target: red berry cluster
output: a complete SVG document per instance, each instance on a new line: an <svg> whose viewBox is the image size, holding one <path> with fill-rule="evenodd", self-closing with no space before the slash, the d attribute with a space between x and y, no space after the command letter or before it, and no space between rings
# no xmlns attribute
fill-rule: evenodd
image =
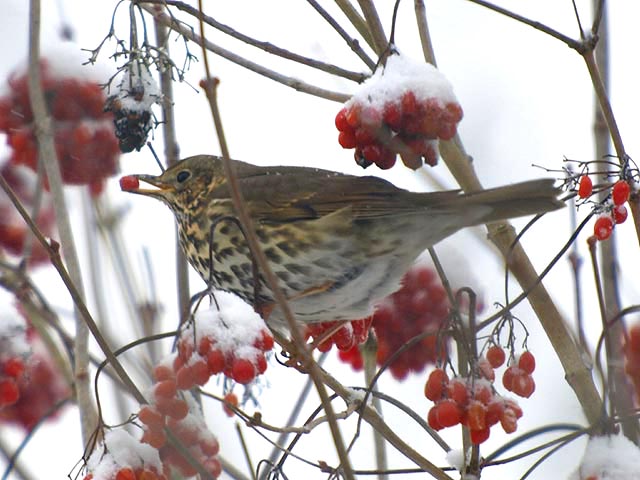
<svg viewBox="0 0 640 480"><path fill-rule="evenodd" d="M118 143L113 130L111 113L102 112L106 98L100 85L88 79L54 76L46 60L41 63L42 80L45 96L53 122L55 146L64 183L76 185L90 185L92 193L99 193L102 189L104 180L117 172L119 154ZM0 98L0 131L7 134L7 143L12 149L10 163L26 165L36 171L38 163L37 148L27 82L27 73L11 75L8 81L10 91L7 96Z"/></svg>
<svg viewBox="0 0 640 480"><path fill-rule="evenodd" d="M378 341L377 362L381 366L392 355L414 337L426 333L431 333L400 355L388 368L395 379L402 380L412 371L420 372L428 365L446 357L447 351L446 341L439 334L445 325L449 310L449 304L446 293L435 272L427 266L416 266L407 272L402 280L400 289L382 301L377 307L373 317L372 325ZM362 367L362 359L357 346L349 350L339 352L339 358L357 369Z"/></svg>
<svg viewBox="0 0 640 480"><path fill-rule="evenodd" d="M25 369L23 358L11 355L3 355L0 359L0 409L7 406L15 404L18 400L20 396L19 388L17 383L22 376Z"/></svg>
<svg viewBox="0 0 640 480"><path fill-rule="evenodd" d="M355 148L355 161L364 168L374 163L381 169L391 168L395 163L397 153L401 156L403 163L414 170L422 166L424 162L432 166L436 164L438 139L449 140L455 135L458 123L462 117L462 110L456 99L451 85L441 72L431 65L420 61L415 61L397 52L393 52L371 77L364 82L336 116L335 123L340 133L338 139L341 146L347 149Z"/></svg>
<svg viewBox="0 0 640 480"><path fill-rule="evenodd" d="M18 256L23 255L27 238L31 233L28 227L13 205L4 191L0 191L0 250L8 254ZM32 211L34 207L36 189L39 188L36 181L37 175L27 167L7 163L0 169L0 173L11 187L27 211ZM52 236L55 230L55 217L52 203L50 197L47 193L43 193L39 213L36 219L36 223L41 232L47 236ZM48 253L34 237L28 262L29 267L45 263L49 258Z"/></svg>
<svg viewBox="0 0 640 480"><path fill-rule="evenodd" d="M204 385L212 375L220 373L240 384L247 384L254 380L256 376L265 372L267 368L265 353L271 350L274 344L273 338L267 330L263 329L258 336L242 349L230 349L218 342L214 335L207 335L201 336L196 350L194 343L194 335L192 330L185 331L178 342L178 355L174 361L173 368L175 372L178 389L186 390L198 385Z"/></svg>
<svg viewBox="0 0 640 480"><path fill-rule="evenodd" d="M640 323L636 323L630 327L624 345L625 367L625 372L630 378L634 386L637 398L640 404Z"/></svg>
<svg viewBox="0 0 640 480"><path fill-rule="evenodd" d="M19 425L29 431L33 429L43 418L53 419L52 409L57 404L70 396L70 391L60 373L38 339L39 346L34 348L34 352L24 364L24 372L15 380L19 391L19 398L12 404L0 410L0 422L4 422Z"/></svg>
<svg viewBox="0 0 640 480"><path fill-rule="evenodd" d="M436 368L431 372L425 385L424 395L436 404L428 411L428 422L431 428L438 430L460 424L468 428L470 433L472 443L479 444L487 440L492 426L500 423L505 433L513 433L517 428L517 421L523 414L522 410L514 401L503 398L494 391L492 382L486 379L456 377L450 380L446 372L440 368Z"/></svg>
<svg viewBox="0 0 640 480"><path fill-rule="evenodd" d="M462 109L457 102L445 103L436 97L419 98L410 89L397 98L386 102L381 109L374 106L360 103L357 98L349 102L335 117L335 124L339 132L338 140L341 146L346 149L355 148L355 160L363 168L375 163L381 169L391 168L395 163L397 154L401 155L404 164L409 168L416 169L423 165L423 161L433 167L437 162L437 139L449 140L455 135L458 122L462 119Z"/></svg>
<svg viewBox="0 0 640 480"><path fill-rule="evenodd" d="M620 224L625 222L628 216L628 211L624 204L628 201L631 193L631 187L628 181L622 179L615 182L611 190L611 196L605 203L604 208L606 212L598 216L594 224L594 237L598 240L602 241L608 239L611 235L615 225ZM586 199L592 195L593 191L593 182L587 173L579 179L577 193L579 198Z"/></svg>
<svg viewBox="0 0 640 480"><path fill-rule="evenodd" d="M193 410L185 400L167 396L176 392L176 386L175 379L166 377L171 368L157 367L154 372L157 382L154 389L155 405L144 405L139 412L138 417L145 430L140 442L148 444L159 451L160 457L165 465L175 468L182 475L189 478L198 472L177 449L167 443L165 428L178 438L196 460L215 477L219 476L221 472L221 465L216 456L219 450L219 444L216 438L208 429L201 415L193 413Z"/></svg>
<svg viewBox="0 0 640 480"><path fill-rule="evenodd" d="M347 351L357 347L366 341L372 321L372 316L362 320L324 322L308 325L306 331L306 339L311 337L316 341L321 341L316 347L320 352L328 352L334 344L337 348L339 351Z"/></svg>
<svg viewBox="0 0 640 480"><path fill-rule="evenodd" d="M509 366L505 371L502 378L503 386L508 390L524 398L529 398L535 390L535 383L532 374L535 369L535 357L531 352L525 351L517 358L514 364Z"/></svg>
<svg viewBox="0 0 640 480"><path fill-rule="evenodd" d="M56 368L41 339L33 327L30 327L20 311L12 309L10 313L0 314L0 423L13 424L30 431L45 417L49 419L55 417L54 407L62 401L70 396L70 391L60 371Z"/></svg>

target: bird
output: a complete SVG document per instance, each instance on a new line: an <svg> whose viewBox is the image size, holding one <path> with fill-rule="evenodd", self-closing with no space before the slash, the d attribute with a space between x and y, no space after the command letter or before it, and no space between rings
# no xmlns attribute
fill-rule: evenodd
<svg viewBox="0 0 640 480"><path fill-rule="evenodd" d="M553 179L540 179L469 193L459 191L413 192L402 189L377 176L357 176L304 166L258 166L237 160L230 160L248 212L252 219L258 241L297 321L307 323L363 319L373 314L376 302L398 290L403 276L423 251L465 227L556 210L563 206ZM230 187L221 157L202 154L181 160L159 175L139 174L129 176L135 180L122 190L160 200L171 209L177 222L180 245L192 267L197 271L209 288L232 292L253 306L270 326L278 329L287 323L262 273L258 271L233 205Z"/></svg>

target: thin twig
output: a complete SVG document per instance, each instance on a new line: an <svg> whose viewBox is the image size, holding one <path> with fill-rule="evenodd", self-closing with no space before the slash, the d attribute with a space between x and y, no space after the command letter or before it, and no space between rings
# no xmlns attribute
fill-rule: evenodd
<svg viewBox="0 0 640 480"><path fill-rule="evenodd" d="M221 150L224 169L235 210L246 237L252 256L256 261L265 278L268 285L274 296L277 305L281 310L286 321L295 345L300 347L296 350L314 382L323 407L327 415L331 432L340 462L340 466L347 480L354 479L353 472L328 394L320 378L320 368L309 351L305 346L304 338L300 326L296 321L285 296L260 244L255 233L255 227L244 202L231 162L217 102L217 96L216 83L211 75L205 41L201 43L206 76L206 80L204 84ZM204 41L204 24L200 22L201 37ZM198 6L202 11L202 0L198 0Z"/></svg>
<svg viewBox="0 0 640 480"><path fill-rule="evenodd" d="M269 42L257 40L230 27L201 12L196 8L181 1L175 0L144 0L144 3L168 5L173 6L204 22L209 25L233 38L271 54L307 66L314 68L323 72L357 82L362 83L367 77L363 73L350 71L334 65L297 54L286 49L277 46Z"/></svg>
<svg viewBox="0 0 640 480"><path fill-rule="evenodd" d="M374 41L374 51L380 56L386 50L388 43L384 30L375 6L372 0L358 0L358 2L362 11L367 24L368 29Z"/></svg>
<svg viewBox="0 0 640 480"><path fill-rule="evenodd" d="M49 183L56 215L57 226L70 275L69 279L75 287L79 300L84 297L81 273L65 200L60 170L54 142L51 119L48 113L42 85L42 77L40 67L40 44L41 10L40 0L30 0L28 87L30 100L34 119L34 129L37 140L39 162L43 163ZM76 308L76 326L74 369L76 389L76 398L78 403L83 439L87 442L98 423L91 395L90 383L88 345L89 332Z"/></svg>
<svg viewBox="0 0 640 480"><path fill-rule="evenodd" d="M437 66L434 49L431 40L426 15L424 0L414 0L414 8L416 17L416 21L421 42L424 57L426 62L435 66Z"/></svg>
<svg viewBox="0 0 640 480"><path fill-rule="evenodd" d="M179 146L177 140L173 99L173 80L169 69L161 69L159 73L162 95L164 100L161 105L162 109L162 128L164 144L164 149L166 164L170 166L175 164L179 159ZM176 224L175 230L176 246L176 277L178 296L178 311L182 314L189 311L190 292L189 287L189 267L186 257L179 244L179 236ZM164 50L169 57L169 34L167 25L159 23L154 17L154 23L158 47ZM186 318L181 318L182 323Z"/></svg>
<svg viewBox="0 0 640 480"><path fill-rule="evenodd" d="M365 20L362 16L353 6L350 2L350 0L335 0L335 2L347 18L371 48L372 50L376 50L375 42Z"/></svg>
<svg viewBox="0 0 640 480"><path fill-rule="evenodd" d="M484 0L467 0L470 2L484 7L522 23L532 27L561 41L571 48L581 53L582 53L585 48L584 43L576 40L557 31L540 22L529 19L509 10L498 6Z"/></svg>
<svg viewBox="0 0 640 480"><path fill-rule="evenodd" d="M203 42L202 37L178 22L167 14L155 10L155 8L149 5L141 5L141 8L153 15L159 23L163 24L197 44L204 47L209 51L258 74L262 75L275 81L298 91L341 103L343 103L349 99L350 95L331 91L312 85L298 79L286 76L243 58L243 57L218 46L207 40Z"/></svg>
<svg viewBox="0 0 640 480"><path fill-rule="evenodd" d="M345 41L351 49L367 66L367 67L373 71L376 67L376 62L372 60L362 48L357 40L351 37L333 17L315 0L306 0L323 18Z"/></svg>

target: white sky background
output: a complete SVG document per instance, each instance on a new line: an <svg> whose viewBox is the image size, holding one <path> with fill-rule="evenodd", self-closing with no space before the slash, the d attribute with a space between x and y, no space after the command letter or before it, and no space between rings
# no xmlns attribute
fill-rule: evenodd
<svg viewBox="0 0 640 480"><path fill-rule="evenodd" d="M428 0L428 17L439 67L452 83L465 114L459 130L467 151L473 156L480 177L487 187L546 175L530 165L534 163L560 169L563 156L584 160L594 157L591 132L593 103L590 81L582 58L563 44L532 29L462 0ZM341 105L300 93L211 55L213 72L221 78L219 94L225 129L232 157L259 164L307 165L362 174L349 152L339 147L333 120ZM304 1L273 2L237 0L230 2L205 2L208 14L253 37L355 70L364 70L364 65ZM157 202L120 193L116 179L112 179L108 194L114 206L130 208L123 229L141 286L147 286L142 268L142 248L147 248L153 263L157 299L162 299L167 329L176 324L175 285L172 259L174 228L171 212ZM610 4L612 101L627 150L632 157L638 149L638 75L637 36L633 33L640 17L640 4L629 1ZM518 425L518 433L551 422L583 422L578 403L564 382L560 364L527 306L514 310L530 330L529 348L537 355L536 392L531 399L519 401L525 413ZM82 454L76 410L69 409L57 425L40 430L23 454L24 464L37 478L64 478ZM174 86L178 137L182 156L219 151L205 97L184 84ZM464 255L473 267L473 284L484 292L486 304L503 300L501 274L493 253L465 231L438 249L454 257ZM64 0L64 11L82 48L94 48L108 32L114 1L89 2ZM27 34L26 2L5 0L0 25L0 38L5 46L0 57L0 72L3 76L25 57ZM289 397L305 378L272 362L267 372L268 386L260 392L261 411L267 423L283 424ZM570 0L521 0L497 2L576 38L578 32ZM566 210L543 220L523 241L540 270L569 237L570 229ZM222 45L292 75L337 91L349 92L356 85L260 54L236 42L223 41ZM413 446L438 465L444 465L444 457L430 439L401 416L386 407L385 418ZM245 468L231 421L222 415L220 406L212 403L208 409L212 429L220 440L222 454ZM383 377L379 388L392 392L424 417L431 404L422 395L424 373L399 384ZM570 322L573 315L573 293L566 259L562 260L545 282ZM537 470L531 479L564 478L582 455L584 442L576 442ZM412 2L405 0L400 12L396 43L404 53L421 59ZM623 278L631 279L640 259L631 221L616 227ZM578 242L585 256L584 277L587 321L593 338L600 331L584 240L592 231L589 226ZM298 444L298 453L333 463L334 453L322 431ZM367 170L366 174L379 174L408 189L431 189L419 175L398 165L391 171ZM56 307L70 311L70 301L52 272L40 272L43 289ZM123 156L122 173L158 172L148 151ZM43 45L52 43L61 18L54 2L45 2ZM483 479L518 478L533 460L484 471ZM373 452L368 429L364 431L353 457L355 467L372 467L368 460ZM116 306L108 321L123 333L122 343L132 339L124 307ZM362 385L363 379L333 360L326 367L347 384ZM290 460L285 470L289 478L323 478L320 474ZM254 462L268 455L270 448L247 429ZM622 281L623 306L638 302L639 294L637 284ZM117 15L116 32L123 38L128 38L126 4ZM505 440L496 427L482 451L488 453ZM203 74L202 63L195 63L186 78L195 86ZM585 26L590 25L590 1L578 2ZM429 171L455 187L442 164ZM412 466L390 450L390 467ZM391 16L389 0L381 11L387 34ZM19 432L0 429L0 434L15 442L20 438ZM455 428L444 434L454 447L460 438ZM113 42L105 47L101 59L106 63L114 48ZM76 222L82 213L78 205L71 208ZM180 42L170 44L180 61ZM202 283L193 275L192 290L200 289ZM155 150L163 152L159 131ZM301 418L317 405L312 400ZM344 432L352 432L353 422L347 422ZM212 31L211 40L224 38ZM75 191L69 197L78 204ZM214 381L209 388L219 391ZM191 53L200 54L192 44Z"/></svg>

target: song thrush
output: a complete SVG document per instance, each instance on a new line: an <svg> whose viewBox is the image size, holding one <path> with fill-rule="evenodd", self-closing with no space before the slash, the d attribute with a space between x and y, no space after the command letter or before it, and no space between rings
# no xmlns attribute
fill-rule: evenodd
<svg viewBox="0 0 640 480"><path fill-rule="evenodd" d="M553 210L564 205L557 198L558 192L551 179L541 179L468 194L457 191L418 193L403 190L382 179L370 176L360 177L312 168L279 166L261 167L238 161L232 161L247 208L255 224L257 237L298 320L304 322L360 319L372 314L374 302L399 289L399 280L422 251L464 227ZM263 312L272 326L282 325L284 320L264 279L255 272L247 243L237 221L221 159L210 155L198 155L181 161L158 176L134 175L139 180L156 188L140 189L136 182L128 191L160 199L169 206L177 220L181 245L190 263L211 287L233 292Z"/></svg>

